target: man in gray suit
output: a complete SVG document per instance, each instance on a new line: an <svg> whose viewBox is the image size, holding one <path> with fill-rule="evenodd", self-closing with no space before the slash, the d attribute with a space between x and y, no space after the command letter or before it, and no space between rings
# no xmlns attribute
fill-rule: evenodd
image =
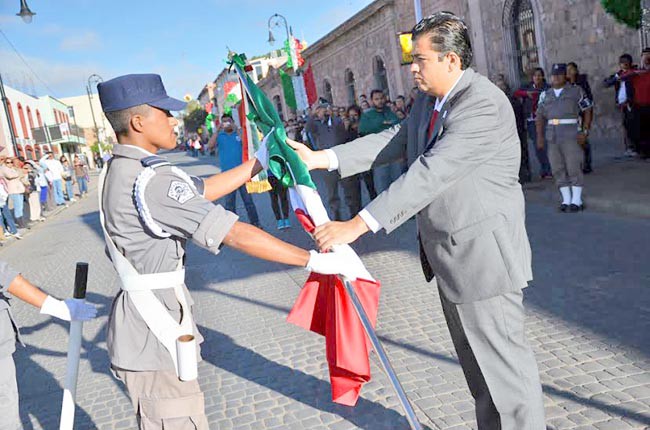
<svg viewBox="0 0 650 430"><path fill-rule="evenodd" d="M478 429L541 430L545 428L542 391L534 354L525 337L523 297L522 290L532 278L530 247L525 226L524 198L518 179L520 148L514 113L506 96L487 79L470 69L472 54L468 30L462 20L450 13L440 12L423 19L413 30L414 60L411 69L420 92L409 118L401 124L381 133L367 136L325 151L312 151L303 145L289 141L310 168L337 170L343 178L405 156L409 169L349 222L330 222L316 228L315 237L320 247L326 249L334 244L354 242L361 234L383 228L390 233L415 214L417 219L422 265L428 282L435 275L447 324L471 393L476 403Z"/></svg>

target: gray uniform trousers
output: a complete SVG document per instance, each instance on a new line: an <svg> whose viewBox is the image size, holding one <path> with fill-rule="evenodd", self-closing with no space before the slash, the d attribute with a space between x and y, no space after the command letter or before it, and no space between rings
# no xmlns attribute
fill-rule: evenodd
<svg viewBox="0 0 650 430"><path fill-rule="evenodd" d="M479 430L545 430L543 398L537 365L533 351L526 339L524 325L525 313L522 301L523 297L522 291L507 293L483 300L459 304L451 303L439 288L442 306L449 330L462 368L471 393L476 403L476 417Z"/></svg>
<svg viewBox="0 0 650 430"><path fill-rule="evenodd" d="M113 368L114 374L124 383L137 415L139 430L161 430L165 429L182 430L209 430L208 422L204 409L204 396L197 380L189 381L180 381L174 370L142 371L131 371Z"/></svg>
<svg viewBox="0 0 650 430"><path fill-rule="evenodd" d="M19 413L19 396L17 386L15 364L12 355L0 358L0 430L17 430L22 428Z"/></svg>
<svg viewBox="0 0 650 430"><path fill-rule="evenodd" d="M582 187L584 183L583 178L582 164L584 156L583 148L578 144L575 130L575 126L567 125L569 126L555 126L558 127L572 127L571 133L559 133L547 140L548 148L548 154L554 178L558 187L562 187L577 186Z"/></svg>

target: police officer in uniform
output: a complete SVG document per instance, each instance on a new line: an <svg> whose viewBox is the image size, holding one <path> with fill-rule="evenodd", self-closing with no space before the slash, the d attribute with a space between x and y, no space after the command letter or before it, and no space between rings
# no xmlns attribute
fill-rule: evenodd
<svg viewBox="0 0 650 430"><path fill-rule="evenodd" d="M61 301L50 296L33 285L17 271L4 262L0 260L0 430L15 430L22 429L19 414L19 399L16 378L16 371L13 356L16 341L22 343L17 325L12 316L7 292L20 299L40 309L40 313L50 315L63 320L88 320L96 316L96 309L93 305L73 300Z"/></svg>
<svg viewBox="0 0 650 430"><path fill-rule="evenodd" d="M124 75L99 84L98 91L102 107L118 138L113 154L99 181L100 217L109 254L120 278L121 290L115 298L110 315L107 342L113 374L125 384L135 410L140 429L208 429L203 394L196 377L184 378L183 374L196 374L196 362L200 360L200 344L203 340L193 320L192 299L184 282L184 265L186 243L188 239L216 255L224 244L259 258L307 268L311 271L328 274L346 273L351 264L349 256L310 252L281 241L253 226L238 222L238 216L211 202L235 190L268 165L268 154L264 143L255 158L223 173L204 179L191 176L155 154L160 149L175 149L176 143L174 128L178 122L169 112L184 109L185 103L169 97L158 74ZM192 364L178 359L179 341L193 339L197 345Z"/></svg>
<svg viewBox="0 0 650 430"><path fill-rule="evenodd" d="M582 200L583 182L583 173L582 169L583 149L592 121L592 102L580 86L573 86L566 81L566 63L553 64L552 75L552 87L541 94L538 105L536 122L537 136L537 144L541 147L548 141L548 152L553 175L560 192L562 199L559 209L563 212L578 212L584 210L584 205ZM578 129L579 118L582 111L583 115L582 129Z"/></svg>

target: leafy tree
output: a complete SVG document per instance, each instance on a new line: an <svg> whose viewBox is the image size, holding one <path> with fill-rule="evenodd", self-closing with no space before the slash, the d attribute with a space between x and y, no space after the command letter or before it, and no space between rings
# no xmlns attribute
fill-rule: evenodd
<svg viewBox="0 0 650 430"><path fill-rule="evenodd" d="M195 109L190 112L183 118L185 130L189 132L196 132L205 122L207 116L207 112L202 109Z"/></svg>
<svg viewBox="0 0 650 430"><path fill-rule="evenodd" d="M634 29L639 29L641 25L641 0L601 0L604 9L618 21Z"/></svg>

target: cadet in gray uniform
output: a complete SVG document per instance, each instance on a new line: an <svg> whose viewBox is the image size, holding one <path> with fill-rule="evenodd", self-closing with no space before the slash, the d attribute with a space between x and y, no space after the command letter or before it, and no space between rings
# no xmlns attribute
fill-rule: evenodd
<svg viewBox="0 0 650 430"><path fill-rule="evenodd" d="M11 315L8 293L40 309L40 313L50 315L68 321L73 320L87 320L95 317L97 311L93 305L73 300L61 301L50 296L33 285L5 262L0 261L0 430L17 430L23 428L19 416L19 399L16 378L15 365L12 354L15 350L15 342L21 342L18 326Z"/></svg>
<svg viewBox="0 0 650 430"><path fill-rule="evenodd" d="M131 399L141 429L208 429L203 394L196 378L196 364L200 359L200 344L203 340L193 320L192 299L184 282L185 247L188 239L216 255L223 244L264 259L307 268L312 271L328 274L346 273L350 259L341 255L310 252L281 241L253 226L238 222L238 216L211 202L235 190L268 165L268 154L264 143L255 158L235 168L203 180L189 175L155 154L160 149L174 149L176 145L174 129L178 122L169 112L184 109L185 103L168 97L159 75L147 74L122 76L99 84L98 91L103 109L117 136L119 144L114 146L112 159L105 168L99 181L100 216L109 253L121 281L121 289L114 300L109 321L107 344L113 372L125 385ZM191 364L182 353L182 339L196 341L196 354L191 353Z"/></svg>
<svg viewBox="0 0 650 430"><path fill-rule="evenodd" d="M584 205L582 200L583 180L582 162L584 150L580 147L585 144L592 121L592 102L580 87L569 84L566 80L566 63L553 64L552 75L552 87L540 95L537 111L536 125L538 137L536 142L541 148L545 143L545 135L548 143L548 153L553 175L563 200L558 208L563 212L576 212L584 210ZM585 112L582 130L577 130L579 123L578 119L581 112Z"/></svg>

